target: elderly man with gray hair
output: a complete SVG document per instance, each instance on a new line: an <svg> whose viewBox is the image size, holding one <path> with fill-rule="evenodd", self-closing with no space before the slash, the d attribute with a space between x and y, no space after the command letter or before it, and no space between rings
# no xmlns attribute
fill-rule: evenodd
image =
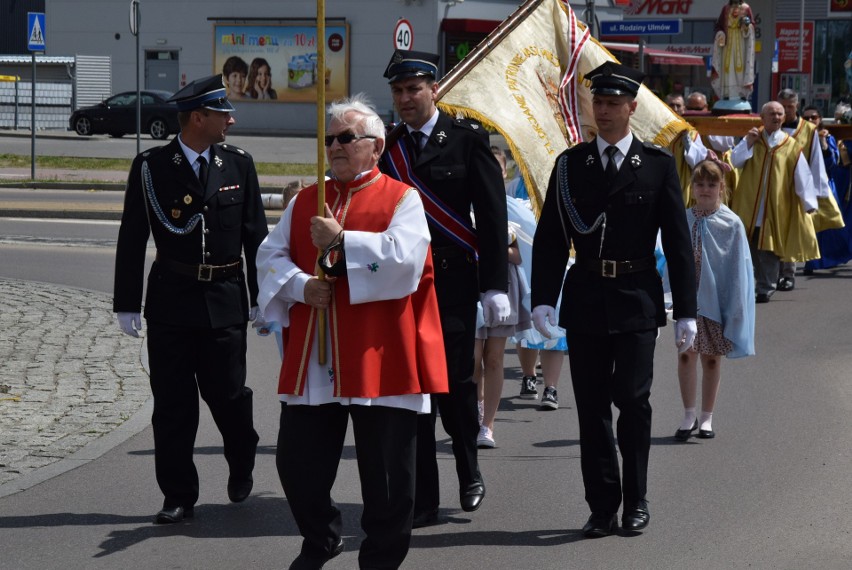
<svg viewBox="0 0 852 570"><path fill-rule="evenodd" d="M448 391L446 360L433 357L444 352L430 249L430 234L418 191L381 173L376 166L384 148L384 124L363 95L332 103L325 144L332 177L325 181L324 216L316 215L323 198L315 184L301 190L287 207L280 221L258 250L259 305L267 321L278 321L287 332L278 390L282 403L276 465L291 511L303 537L301 551L289 568L320 568L343 550L341 513L331 497L348 423L352 420L364 508L361 523L366 536L361 545L358 561L361 568L399 568L406 556L410 541L414 504L417 413L430 413L430 394ZM320 334L331 351L325 364ZM317 274L317 251L322 252L319 264L327 278ZM325 313L328 327L316 325Z"/></svg>

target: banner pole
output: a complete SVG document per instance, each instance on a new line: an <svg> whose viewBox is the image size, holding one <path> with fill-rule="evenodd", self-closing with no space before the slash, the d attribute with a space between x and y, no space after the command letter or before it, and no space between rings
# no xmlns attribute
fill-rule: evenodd
<svg viewBox="0 0 852 570"><path fill-rule="evenodd" d="M326 95L325 70L325 0L317 0L317 61L316 82L317 100L316 105L317 117L317 186L318 191L317 216L325 216L325 149L324 145L325 125L325 99ZM317 357L319 365L325 365L327 360L326 355L327 350L326 345L327 316L325 310L318 310L317 319L318 345ZM317 265L317 275L320 280L325 280L325 272ZM318 248L317 259L322 255L322 249Z"/></svg>

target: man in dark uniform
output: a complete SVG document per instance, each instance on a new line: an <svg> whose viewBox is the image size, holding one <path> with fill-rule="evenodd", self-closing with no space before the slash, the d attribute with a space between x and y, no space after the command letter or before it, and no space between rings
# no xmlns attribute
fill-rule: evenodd
<svg viewBox="0 0 852 570"><path fill-rule="evenodd" d="M414 528L436 523L440 498L435 438L436 410L440 410L443 426L452 439L462 509L469 512L478 509L485 495L485 485L478 465L476 440L479 431L476 386L473 377L477 302L481 299L487 322L501 322L509 317L508 284L507 212L501 170L490 149L488 134L478 123L464 119L455 119L438 110L435 104L438 92L437 74L439 57L430 53L396 50L384 74L389 81L395 106L402 121L391 133L380 166L384 172L419 189L423 200L431 235L436 287L447 361L450 389L449 394L433 396L432 414L419 417ZM471 207L476 218L476 229L471 224Z"/></svg>
<svg viewBox="0 0 852 570"><path fill-rule="evenodd" d="M629 121L637 106L635 99L643 77L638 71L609 61L589 73L598 137L570 148L557 157L533 245L532 301L534 325L546 336L547 324L556 325L555 306L561 290L562 302L558 323L567 329L570 365L580 427L581 463L587 501L593 513L582 530L587 538L611 535L617 527L616 513L623 500L622 526L626 531L645 529L650 519L646 497L651 425L650 393L657 328L666 324L661 277L656 270L654 252L657 233L661 230L673 294L676 344L681 352L692 346L696 330L696 284L690 237L674 159L668 151L639 140L630 132ZM617 427L618 451L612 436L612 403L620 410ZM576 261L562 281L572 243L576 253ZM617 451L622 454L623 472L620 477Z"/></svg>
<svg viewBox="0 0 852 570"><path fill-rule="evenodd" d="M196 80L170 98L177 103L181 134L168 144L142 153L132 162L117 245L114 296L114 306L122 332L138 337L147 241L151 233L158 253L148 276L145 312L152 393L156 477L165 499L154 523L175 523L192 516L199 491L198 475L192 457L199 416L198 392L208 405L222 436L230 473L227 489L230 501L241 502L250 494L258 436L253 427L251 389L245 386L247 321L256 317L257 277L254 269L257 248L268 232L253 159L242 150L222 143L228 128L234 123L221 75ZM249 269L247 283L241 260L243 252Z"/></svg>

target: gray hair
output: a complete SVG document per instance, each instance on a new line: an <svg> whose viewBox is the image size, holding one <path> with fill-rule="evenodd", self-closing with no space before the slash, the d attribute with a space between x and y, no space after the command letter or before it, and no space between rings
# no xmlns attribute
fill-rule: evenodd
<svg viewBox="0 0 852 570"><path fill-rule="evenodd" d="M779 92L776 99L780 101L790 101L795 99L798 100L799 96L795 90L789 88L785 88L780 91Z"/></svg>
<svg viewBox="0 0 852 570"><path fill-rule="evenodd" d="M357 122L363 122L364 128L364 134L375 137L381 140L385 140L385 125L365 93L359 93L350 97L337 100L331 103L328 107L328 114L331 119L336 120L344 124L352 125ZM346 115L355 114L356 118L353 120Z"/></svg>

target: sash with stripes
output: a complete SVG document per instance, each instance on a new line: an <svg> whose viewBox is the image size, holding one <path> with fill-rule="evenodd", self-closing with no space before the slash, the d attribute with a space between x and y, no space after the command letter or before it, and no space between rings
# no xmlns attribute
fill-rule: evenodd
<svg viewBox="0 0 852 570"><path fill-rule="evenodd" d="M476 259L478 259L477 242L476 234L470 222L459 215L445 204L415 175L411 166L411 151L407 148L405 139L401 136L388 151L388 158L385 162L392 177L418 190L422 200L427 220L452 241L464 249Z"/></svg>

